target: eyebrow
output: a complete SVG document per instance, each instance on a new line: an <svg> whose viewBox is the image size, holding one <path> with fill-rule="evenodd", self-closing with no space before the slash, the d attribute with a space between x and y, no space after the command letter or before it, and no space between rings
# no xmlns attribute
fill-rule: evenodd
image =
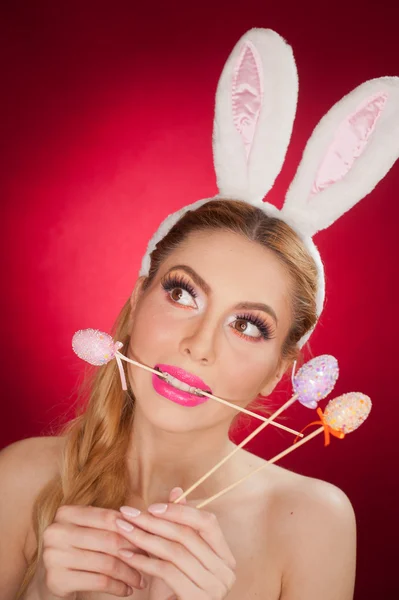
<svg viewBox="0 0 399 600"><path fill-rule="evenodd" d="M168 270L166 274L174 270L181 270L185 271L202 290L208 295L210 295L212 291L209 285L194 269L187 265L182 264L180 265L175 265ZM272 307L264 303L253 302L245 301L238 303L235 307L235 309L240 310L256 310L261 311L266 313L273 318L277 326L278 322L277 316Z"/></svg>

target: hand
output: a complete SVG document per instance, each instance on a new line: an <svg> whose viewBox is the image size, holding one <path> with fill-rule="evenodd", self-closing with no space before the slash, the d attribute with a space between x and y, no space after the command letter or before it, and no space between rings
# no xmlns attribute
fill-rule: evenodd
<svg viewBox="0 0 399 600"><path fill-rule="evenodd" d="M148 593L148 600L176 600L176 596L171 588L167 584L165 581L157 577L152 577L149 582ZM173 502L183 493L183 489L178 487L172 489L169 495L168 501ZM180 504L187 504L187 499L183 498L180 502Z"/></svg>
<svg viewBox="0 0 399 600"><path fill-rule="evenodd" d="M58 508L54 521L44 532L44 547L42 561L43 568L41 590L45 586L45 596L50 593L62 598L75 598L77 592L90 591L100 591L122 597L131 595L134 587L140 589L141 574L132 566L126 564L117 553L122 549L133 550L137 553L144 552L121 535L116 523L120 515L118 511L90 506L79 506L65 505Z"/></svg>
<svg viewBox="0 0 399 600"><path fill-rule="evenodd" d="M234 586L236 563L214 514L185 505L168 503L163 505L152 505L156 507L167 507L164 512L153 512L152 507L137 516L129 515L129 507L122 507L121 512L126 523L124 529L120 529L122 535L131 543L146 551L147 555L133 553L119 552L126 564L139 570L143 573L161 579L170 589L171 595L167 596L168 600L175 597L179 600L223 600ZM133 529L128 531L129 522Z"/></svg>

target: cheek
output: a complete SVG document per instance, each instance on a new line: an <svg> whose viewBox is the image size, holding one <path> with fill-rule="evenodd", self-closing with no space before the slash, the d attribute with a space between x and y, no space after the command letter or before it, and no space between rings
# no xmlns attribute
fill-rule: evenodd
<svg viewBox="0 0 399 600"><path fill-rule="evenodd" d="M272 352L264 353L262 351L261 356L254 357L254 354L249 351L246 354L241 356L239 361L236 357L232 357L230 362L223 362L223 368L224 374L222 380L222 385L226 391L226 397L239 401L242 400L242 406L253 400L258 394L260 389L272 374L274 366L274 356Z"/></svg>
<svg viewBox="0 0 399 600"><path fill-rule="evenodd" d="M173 339L176 339L176 324L173 318L173 312L164 299L155 298L153 299L147 299L145 303L137 309L131 333L131 348L143 359L148 355L149 359L154 353L154 348L160 349L166 345L170 346Z"/></svg>
<svg viewBox="0 0 399 600"><path fill-rule="evenodd" d="M243 406L254 399L272 371L275 360L275 348L270 344L262 348L263 342L258 344L236 340L232 336L227 339L223 335L220 341L217 363L216 395L240 402ZM184 314L184 309L178 310L161 297L155 294L152 298L148 297L144 303L137 309L131 333L130 348L132 355L148 364L159 358L167 358L175 350L179 340L185 333L185 325L188 316Z"/></svg>

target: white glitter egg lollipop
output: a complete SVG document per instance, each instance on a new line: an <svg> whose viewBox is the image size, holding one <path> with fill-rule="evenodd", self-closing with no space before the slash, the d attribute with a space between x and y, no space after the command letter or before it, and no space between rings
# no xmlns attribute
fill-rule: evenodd
<svg viewBox="0 0 399 600"><path fill-rule="evenodd" d="M330 355L320 355L310 360L301 367L296 374L293 381L293 388L295 393L298 394L298 401L308 408L317 408L318 402L326 397L333 390L339 374L338 362L336 358Z"/></svg>
<svg viewBox="0 0 399 600"><path fill-rule="evenodd" d="M124 345L120 342L114 342L111 336L106 333L94 329L88 328L89 329L80 330L75 333L72 340L72 348L78 357L93 365L103 365L115 358L115 353Z"/></svg>
<svg viewBox="0 0 399 600"><path fill-rule="evenodd" d="M354 392L350 392L333 399L328 403L324 411L324 419L327 424L332 429L339 431L345 434L350 433L357 429L366 419L371 411L372 403L370 398L362 393Z"/></svg>

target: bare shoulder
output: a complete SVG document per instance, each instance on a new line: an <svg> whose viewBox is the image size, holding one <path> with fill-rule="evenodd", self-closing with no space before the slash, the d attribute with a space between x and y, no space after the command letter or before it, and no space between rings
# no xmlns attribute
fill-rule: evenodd
<svg viewBox="0 0 399 600"><path fill-rule="evenodd" d="M3 490L6 484L11 493L13 489L16 492L23 490L28 494L32 491L34 493L40 489L51 477L55 475L60 467L65 438L61 437L33 437L15 442L4 448L0 452L0 482Z"/></svg>
<svg viewBox="0 0 399 600"><path fill-rule="evenodd" d="M18 523L19 535L26 531L27 525L30 521L30 515L34 500L40 491L59 471L61 463L64 437L35 437L18 441L6 447L0 451L0 486L2 490L0 497L0 513L3 517L0 523L0 527L11 526L10 518L15 515Z"/></svg>
<svg viewBox="0 0 399 600"><path fill-rule="evenodd" d="M276 465L271 465L265 460L245 450L241 450L241 456L243 467L246 473L257 469L261 469L251 480L252 484L251 488L258 496L266 499L267 509L279 512L282 518L288 513L291 517L297 515L304 523L309 519L316 518L319 513L323 515L323 519L353 519L354 515L352 506L346 494L337 486L322 480L301 475Z"/></svg>
<svg viewBox="0 0 399 600"><path fill-rule="evenodd" d="M293 509L303 519L309 520L315 518L319 515L328 520L353 518L353 508L347 496L341 489L334 485L322 480L297 474L280 467L274 467L273 480L273 492L275 498L278 502L279 509L283 515L286 510L290 509L290 516Z"/></svg>
<svg viewBox="0 0 399 600"><path fill-rule="evenodd" d="M325 600L339 598L350 600L353 596L356 561L356 522L353 508L346 494L336 486L321 480L297 474L271 464L263 470L265 485L269 487L268 508L265 512L268 530L272 529L272 534L281 559L282 571L282 600L323 598Z"/></svg>
<svg viewBox="0 0 399 600"><path fill-rule="evenodd" d="M0 539L7 539L7 544L2 545L0 553L0 579L4 584L11 597L26 568L25 546L28 536L32 530L32 511L35 499L41 490L59 471L61 463L64 443L64 437L37 437L18 441L6 447L0 451L0 487L2 491L0 495Z"/></svg>
<svg viewBox="0 0 399 600"><path fill-rule="evenodd" d="M6 447L0 451L0 485L2 492L0 499L0 514L5 516L2 520L9 522L5 515L11 516L17 515L19 526L23 530L23 524L30 522L30 515L34 500L40 491L59 471L61 465L64 437L34 437L18 441ZM6 526L3 521L0 526Z"/></svg>

